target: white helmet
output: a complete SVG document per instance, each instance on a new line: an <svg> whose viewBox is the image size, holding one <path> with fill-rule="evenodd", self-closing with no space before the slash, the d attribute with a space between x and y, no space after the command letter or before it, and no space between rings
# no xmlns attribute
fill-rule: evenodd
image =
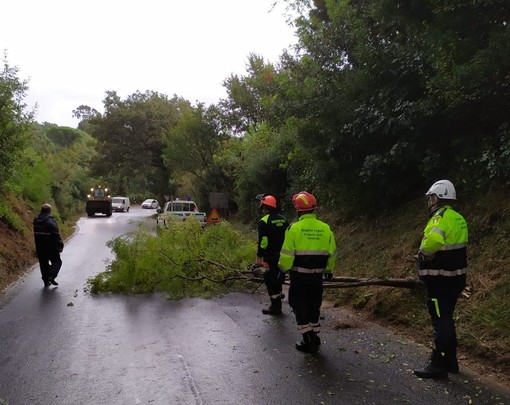
<svg viewBox="0 0 510 405"><path fill-rule="evenodd" d="M432 185L425 195L428 196L433 194L437 195L438 198L446 200L456 200L456 192L453 184L448 180L439 180Z"/></svg>

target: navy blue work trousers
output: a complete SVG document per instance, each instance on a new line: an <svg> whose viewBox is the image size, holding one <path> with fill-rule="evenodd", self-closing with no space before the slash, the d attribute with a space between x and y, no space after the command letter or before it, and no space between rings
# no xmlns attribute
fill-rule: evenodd
<svg viewBox="0 0 510 405"><path fill-rule="evenodd" d="M42 279L46 282L57 277L62 265L62 261L58 252L37 252L38 257Z"/></svg>
<svg viewBox="0 0 510 405"><path fill-rule="evenodd" d="M314 325L319 325L320 309L322 304L323 284L322 273L306 274L308 273L299 273L295 271L290 271L289 304L293 309L298 327L309 324Z"/></svg>
<svg viewBox="0 0 510 405"><path fill-rule="evenodd" d="M429 294L428 301L427 300L428 311L431 317L434 335L435 351L439 353L443 353L447 355L456 352L457 343L455 323L453 316L458 297L458 292L453 292L449 294L441 293L443 294Z"/></svg>
<svg viewBox="0 0 510 405"><path fill-rule="evenodd" d="M280 294L282 291L282 285L283 281L278 280L279 269L278 266L278 260L274 261L268 262L269 266L269 270L264 273L263 277L267 288L268 294L271 297Z"/></svg>

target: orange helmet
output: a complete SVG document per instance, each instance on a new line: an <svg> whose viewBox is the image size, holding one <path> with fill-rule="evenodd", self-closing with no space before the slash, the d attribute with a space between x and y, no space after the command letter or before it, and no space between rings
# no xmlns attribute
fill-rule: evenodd
<svg viewBox="0 0 510 405"><path fill-rule="evenodd" d="M317 207L317 202L314 196L306 191L303 191L296 194L292 197L292 201L297 212L306 212L315 210Z"/></svg>
<svg viewBox="0 0 510 405"><path fill-rule="evenodd" d="M272 208L277 208L277 201L275 197L271 195L267 195L263 197L260 202L260 207L265 206Z"/></svg>

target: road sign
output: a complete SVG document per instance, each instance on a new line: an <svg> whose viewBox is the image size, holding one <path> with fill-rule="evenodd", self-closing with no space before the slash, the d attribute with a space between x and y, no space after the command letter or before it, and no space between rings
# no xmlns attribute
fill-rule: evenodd
<svg viewBox="0 0 510 405"><path fill-rule="evenodd" d="M221 222L221 217L216 209L217 208L213 208L211 212L207 218L207 224L214 224L220 222Z"/></svg>

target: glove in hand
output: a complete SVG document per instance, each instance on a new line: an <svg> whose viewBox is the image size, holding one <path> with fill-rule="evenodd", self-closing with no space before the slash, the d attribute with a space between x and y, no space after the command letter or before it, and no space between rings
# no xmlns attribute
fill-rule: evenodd
<svg viewBox="0 0 510 405"><path fill-rule="evenodd" d="M284 283L286 276L285 272L279 271L277 275L277 280L282 283Z"/></svg>
<svg viewBox="0 0 510 405"><path fill-rule="evenodd" d="M256 263L252 264L248 264L247 266L247 270L252 271L252 272L258 268L262 266L261 265Z"/></svg>
<svg viewBox="0 0 510 405"><path fill-rule="evenodd" d="M262 264L254 263L256 264L249 264L247 267L247 269L253 273L255 277L263 277L264 273L268 270L264 268Z"/></svg>
<svg viewBox="0 0 510 405"><path fill-rule="evenodd" d="M331 272L326 272L323 274L324 280L331 281L333 277L333 273Z"/></svg>

